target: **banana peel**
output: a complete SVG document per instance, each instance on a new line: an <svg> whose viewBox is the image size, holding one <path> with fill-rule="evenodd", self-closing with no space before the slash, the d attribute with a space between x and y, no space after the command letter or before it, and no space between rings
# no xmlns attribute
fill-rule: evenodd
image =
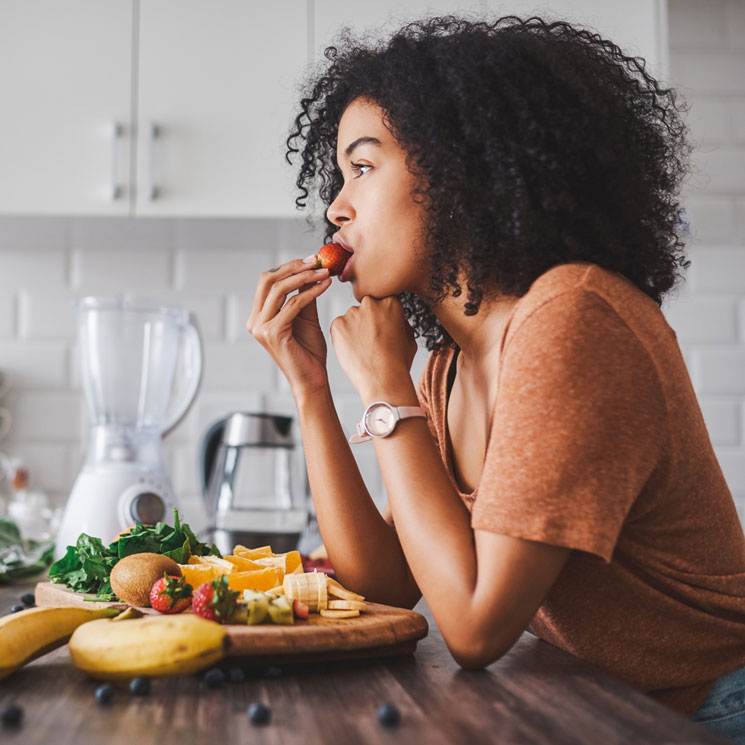
<svg viewBox="0 0 745 745"><path fill-rule="evenodd" d="M107 620L119 614L119 609L108 608L52 607L50 608L33 608L10 614L0 618L0 679L8 676L29 662L67 643L73 633L84 624L98 620Z"/></svg>
<svg viewBox="0 0 745 745"><path fill-rule="evenodd" d="M70 658L74 666L94 678L110 680L127 679L137 676L160 677L190 674L215 664L226 656L230 643L226 629L219 624L188 613L175 615L147 616L119 623L114 619L101 619L87 623L76 630L69 641Z"/></svg>

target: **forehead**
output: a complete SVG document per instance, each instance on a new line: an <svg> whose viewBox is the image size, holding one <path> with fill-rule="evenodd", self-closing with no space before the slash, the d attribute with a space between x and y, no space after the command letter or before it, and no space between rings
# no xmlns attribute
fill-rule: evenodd
<svg viewBox="0 0 745 745"><path fill-rule="evenodd" d="M337 149L337 155L342 156L347 146L359 137L366 136L375 137L383 143L391 139L390 133L385 126L383 119L384 115L383 109L376 102L359 98L352 101L343 112L338 126Z"/></svg>

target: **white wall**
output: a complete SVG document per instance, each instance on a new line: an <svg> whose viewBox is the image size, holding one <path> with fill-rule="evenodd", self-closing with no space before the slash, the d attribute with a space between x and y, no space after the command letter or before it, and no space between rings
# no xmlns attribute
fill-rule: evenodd
<svg viewBox="0 0 745 745"><path fill-rule="evenodd" d="M82 463L85 418L76 359L73 299L87 293L136 291L189 307L198 314L206 344L206 375L197 405L182 426L165 443L167 464L188 520L197 528L204 522L200 504L196 461L200 437L211 421L235 408L294 412L286 385L266 354L244 329L259 271L288 258L306 256L319 245L319 233L308 232L303 220L223 220L0 217L0 369L10 372L15 386L2 403L14 412L14 427L0 450L24 456L36 486L47 491L56 503L62 505ZM699 171L687 189L686 203L692 216L691 269L681 294L663 307L679 336L721 466L745 518L745 92L745 4L739 0L670 0L671 78L691 103L690 121L697 146L694 161ZM330 350L330 374L343 425L351 433L362 409L359 398L340 371ZM368 485L380 507L385 501L371 446L355 450ZM320 306L325 326L350 303L349 288L336 283Z"/></svg>
<svg viewBox="0 0 745 745"><path fill-rule="evenodd" d="M679 296L662 307L677 332L717 455L743 520L745 516L745 6L741 0L669 0L671 81L685 97L690 107L688 120L695 149L693 157L694 172L686 190L686 203L692 222L689 256L692 262L687 282Z"/></svg>

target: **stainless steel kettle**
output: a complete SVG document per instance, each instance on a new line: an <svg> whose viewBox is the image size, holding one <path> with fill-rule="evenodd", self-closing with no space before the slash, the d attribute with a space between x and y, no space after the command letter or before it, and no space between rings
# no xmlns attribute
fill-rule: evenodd
<svg viewBox="0 0 745 745"><path fill-rule="evenodd" d="M235 412L213 423L203 438L200 457L202 487L209 523L207 534L223 553L230 553L236 544L254 547L269 544L276 553L295 549L309 520L307 475L301 450L296 445L293 434L294 420L289 416L260 413Z"/></svg>

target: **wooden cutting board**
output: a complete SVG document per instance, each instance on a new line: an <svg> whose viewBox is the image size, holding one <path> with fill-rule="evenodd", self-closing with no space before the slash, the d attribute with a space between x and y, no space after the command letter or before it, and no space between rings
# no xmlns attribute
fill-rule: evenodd
<svg viewBox="0 0 745 745"><path fill-rule="evenodd" d="M346 619L331 619L312 612L308 620L296 619L293 625L262 624L253 626L225 624L231 642L229 656L249 658L243 662L262 664L284 663L385 656L414 653L418 640L428 635L428 623L422 615L413 611L370 602L366 602L367 610L358 617ZM62 585L44 581L37 584L35 590L36 605L40 607L55 607L66 606L127 608L127 604L119 602L91 602L84 599L90 595L73 592ZM145 614L157 614L152 608L139 608Z"/></svg>

